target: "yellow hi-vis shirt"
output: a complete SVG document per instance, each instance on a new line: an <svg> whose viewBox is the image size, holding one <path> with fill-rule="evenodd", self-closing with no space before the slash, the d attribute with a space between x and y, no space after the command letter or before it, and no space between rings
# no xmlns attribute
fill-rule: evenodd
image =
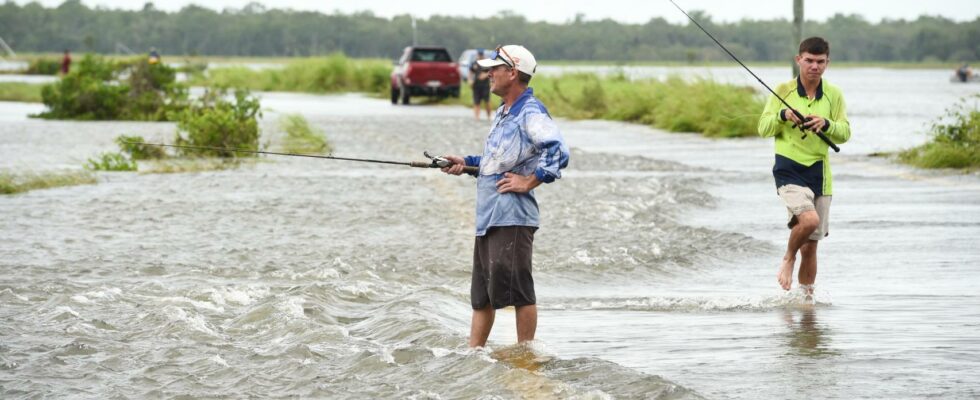
<svg viewBox="0 0 980 400"><path fill-rule="evenodd" d="M759 120L758 131L761 137L775 137L775 147L776 159L773 171L777 188L786 184L795 184L811 188L816 196L832 195L832 178L828 154L829 146L818 137L815 133L808 131L804 140L802 132L789 121L783 119L781 114L786 105L771 95ZM801 82L798 78L776 86L775 92L789 104L803 115L818 115L826 120L823 132L834 144L841 144L847 142L851 135L849 123L847 119L844 100L841 90L822 79L813 99L809 99Z"/></svg>

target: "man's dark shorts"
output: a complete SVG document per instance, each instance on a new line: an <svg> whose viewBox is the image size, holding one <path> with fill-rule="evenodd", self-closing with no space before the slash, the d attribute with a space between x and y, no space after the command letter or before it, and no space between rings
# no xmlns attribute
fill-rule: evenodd
<svg viewBox="0 0 980 400"><path fill-rule="evenodd" d="M474 105L478 105L482 102L489 102L490 96L490 89L489 84L476 84L472 86L473 92L473 101Z"/></svg>
<svg viewBox="0 0 980 400"><path fill-rule="evenodd" d="M517 307L536 304L536 299L531 271L532 259L533 237L537 227L521 226L509 226L489 228L485 235L476 237L474 249L474 261L471 286L471 302L473 309L482 309L489 305L496 309L511 306Z"/></svg>

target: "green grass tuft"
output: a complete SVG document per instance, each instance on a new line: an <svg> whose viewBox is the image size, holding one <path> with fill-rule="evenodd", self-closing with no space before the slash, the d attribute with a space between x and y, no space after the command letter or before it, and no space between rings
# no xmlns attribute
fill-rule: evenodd
<svg viewBox="0 0 980 400"><path fill-rule="evenodd" d="M43 84L34 84L19 82L0 82L0 101L33 102L42 103L42 97L41 93L44 86Z"/></svg>
<svg viewBox="0 0 980 400"><path fill-rule="evenodd" d="M331 149L323 132L311 127L306 119L298 114L293 114L289 115L284 115L280 120L280 124L282 128L286 133L283 144L284 150L291 153L318 154L328 153Z"/></svg>
<svg viewBox="0 0 980 400"><path fill-rule="evenodd" d="M980 93L961 100L947 111L945 116L938 119L933 125L931 130L933 135L932 141L921 146L900 152L898 156L899 160L905 163L922 168L947 168L966 169L970 170L980 168L980 110L977 105L980 101Z"/></svg>
<svg viewBox="0 0 980 400"><path fill-rule="evenodd" d="M34 190L66 186L89 184L93 184L97 182L96 178L90 173L83 171L60 172L30 173L17 174L7 171L0 171L0 194L14 194Z"/></svg>

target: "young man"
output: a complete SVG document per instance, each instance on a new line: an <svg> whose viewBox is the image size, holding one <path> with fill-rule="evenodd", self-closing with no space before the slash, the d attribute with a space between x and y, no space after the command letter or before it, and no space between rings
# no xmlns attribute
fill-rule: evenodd
<svg viewBox="0 0 980 400"><path fill-rule="evenodd" d="M777 86L775 92L809 120L802 121L775 97L770 97L759 121L758 132L763 137L775 137L775 163L773 170L778 195L788 210L788 226L791 230L786 252L777 273L778 282L784 290L790 290L797 253L802 256L797 280L807 294L811 294L817 271L817 246L820 240L829 234L829 214L832 192L832 183L827 144L812 132L820 131L837 144L846 142L851 136L841 89L821 79L830 61L830 45L821 37L811 37L801 42L796 60L801 74L795 79ZM798 126L803 126L809 133L800 132Z"/></svg>
<svg viewBox="0 0 980 400"><path fill-rule="evenodd" d="M516 307L516 323L518 342L533 341L537 323L536 299L531 271L533 236L539 224L539 212L533 189L543 183L549 183L561 177L560 170L568 165L569 151L557 127L542 103L535 98L528 84L536 69L535 57L523 46L509 45L498 48L485 59L478 61L481 67L489 69L490 90L504 101L497 110L482 156L445 156L455 165L442 169L448 174L461 175L464 166L478 166L477 191L476 234L471 289L471 300L473 311L469 344L472 348L485 346L494 321L496 309L511 306Z"/></svg>
<svg viewBox="0 0 980 400"><path fill-rule="evenodd" d="M487 71L480 67L478 61L486 58L483 49L477 50L477 61L470 65L470 83L473 95L473 105L475 120L480 120L480 105L483 104L488 120L491 119L490 90L489 76Z"/></svg>

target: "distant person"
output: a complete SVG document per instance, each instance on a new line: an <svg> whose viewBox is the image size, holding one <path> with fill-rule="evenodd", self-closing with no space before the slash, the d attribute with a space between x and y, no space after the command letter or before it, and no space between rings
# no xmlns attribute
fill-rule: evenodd
<svg viewBox="0 0 980 400"><path fill-rule="evenodd" d="M970 67L966 62L961 67L956 70L956 74L958 78L961 82L968 82L972 76L972 71Z"/></svg>
<svg viewBox="0 0 980 400"><path fill-rule="evenodd" d="M776 93L809 120L802 121L775 97L771 95L759 120L758 132L763 137L775 137L775 163L773 171L778 195L788 210L788 226L791 230L786 252L777 273L778 284L785 290L791 289L797 252L802 256L797 280L807 295L812 295L817 269L817 249L819 241L829 235L829 216L832 194L832 180L827 144L814 134L804 134L796 127L802 125L806 130L823 132L832 142L839 144L848 141L851 135L841 89L821 79L830 61L830 44L820 37L811 37L801 42L796 60L801 74L795 79L777 86Z"/></svg>
<svg viewBox="0 0 980 400"><path fill-rule="evenodd" d="M561 177L561 170L568 165L569 151L560 132L544 106L534 95L529 83L536 70L536 60L524 46L509 45L500 47L487 58L477 61L481 67L488 69L491 91L504 101L498 109L482 155L446 156L454 165L443 169L448 174L461 175L464 166L478 166L476 206L476 233L471 284L471 305L473 309L469 347L481 347L485 345L494 322L496 309L514 305L516 311L517 342L534 340L537 323L536 297L532 275L532 250L533 238L539 224L539 208L533 190L542 183L550 183Z"/></svg>
<svg viewBox="0 0 980 400"><path fill-rule="evenodd" d="M156 64L160 62L161 58L155 47L151 47L148 60L149 64Z"/></svg>
<svg viewBox="0 0 980 400"><path fill-rule="evenodd" d="M62 75L67 75L70 70L70 66L72 61L69 49L65 49L63 55L62 61L61 62L60 71Z"/></svg>
<svg viewBox="0 0 980 400"><path fill-rule="evenodd" d="M483 49L477 50L477 60L470 65L470 83L473 93L474 115L476 120L480 120L480 103L484 105L485 110L488 120L491 119L490 92L490 86L489 75L487 71L479 66L478 61L486 58Z"/></svg>

